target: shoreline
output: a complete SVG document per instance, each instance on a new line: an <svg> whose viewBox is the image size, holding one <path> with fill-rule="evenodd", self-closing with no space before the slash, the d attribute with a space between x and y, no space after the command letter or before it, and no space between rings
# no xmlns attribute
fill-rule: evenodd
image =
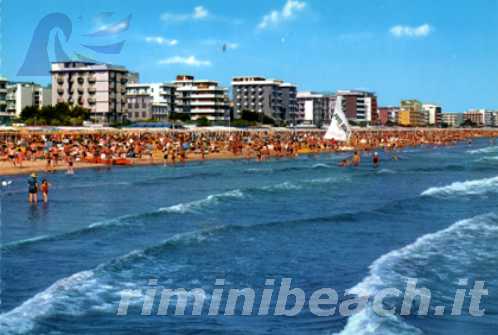
<svg viewBox="0 0 498 335"><path fill-rule="evenodd" d="M154 158L130 159L133 163L129 165L120 165L102 164L82 162L75 162L73 168L75 172L79 170L90 169L111 169L112 167L131 168L145 166L153 166L164 165L172 167L175 166L182 166L197 162L208 161L241 160L256 160L256 157L250 157L239 155L234 155L230 152L212 153L206 156L203 160L200 154L191 154L184 162L178 161L174 164L169 160ZM43 159L38 161L25 161L22 168L18 167L14 167L8 162L4 161L0 162L0 177L11 176L17 176L28 175L34 172L38 174L48 174L67 171L68 167L64 162L54 167L53 166L51 171L47 171L46 163ZM270 155L268 159L276 158L293 159L299 156L332 153L350 152L352 150L344 150L340 151L301 152L292 157L286 156Z"/></svg>
<svg viewBox="0 0 498 335"><path fill-rule="evenodd" d="M292 158L303 155L316 155L329 153L340 153L357 151L361 152L372 151L398 150L407 147L417 147L425 145L431 145L435 147L443 147L453 143L482 138L498 137L498 129L447 129L431 128L403 129L395 128L367 129L355 129L353 132L355 139L350 145L340 145L330 146L323 139L323 131L306 132L297 132L301 137L296 151L289 155L269 149L263 157L262 161L269 158ZM152 151L152 157L142 158L126 158L132 163L128 165L116 165L83 161L74 161L73 170L92 169L108 169L114 166L124 166L129 167L163 165L172 166L180 166L195 162L218 160L258 160L258 156L253 149L244 150L235 154L226 147L217 152L209 152L204 157L198 152L187 152L187 158L183 161L177 159L174 165L172 159L164 160L160 151ZM34 160L24 160L21 167L13 166L11 162L7 160L0 161L0 176L11 176L28 175L33 172L46 174L68 170L68 164L64 160L59 161L57 166L53 166L47 171L47 162L44 158ZM257 137L273 132L279 134L278 130L267 129L247 132ZM70 135L83 136L89 133L76 129L72 129L61 133ZM204 133L221 134L217 131L205 128L189 132L199 134ZM51 134L51 130L43 131L37 130L32 135L38 136ZM315 139L315 145L306 142L306 134L312 134ZM3 134L5 141L11 136L17 136L21 134L4 133L0 132L0 138ZM113 133L127 134L138 130L114 130ZM159 133L166 135L176 133L176 131L163 130ZM396 147L391 147L392 141L385 140L395 137ZM442 132L453 135L448 137L440 136ZM94 129L91 133L95 133Z"/></svg>

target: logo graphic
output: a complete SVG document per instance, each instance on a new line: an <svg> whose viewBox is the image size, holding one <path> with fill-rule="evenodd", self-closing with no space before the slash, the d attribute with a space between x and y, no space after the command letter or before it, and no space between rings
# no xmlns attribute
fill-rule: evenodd
<svg viewBox="0 0 498 335"><path fill-rule="evenodd" d="M72 52L73 56L69 56L64 49L61 40L61 32L63 36L63 41L67 43L70 41L73 28L73 22L66 14L60 13L51 13L41 19L34 31L30 45L25 57L24 61L17 74L19 76L49 76L50 70L49 47L51 32L56 30L53 42L53 53L55 57L54 61L85 61L96 62L94 59L74 50ZM115 36L128 30L132 17L131 13L127 18L109 25L103 25L93 32L83 35L86 39L109 37ZM125 43L125 39L116 43L97 45L85 43L81 43L80 46L97 54L120 54ZM105 19L112 16L113 12L104 12L97 17L100 19Z"/></svg>

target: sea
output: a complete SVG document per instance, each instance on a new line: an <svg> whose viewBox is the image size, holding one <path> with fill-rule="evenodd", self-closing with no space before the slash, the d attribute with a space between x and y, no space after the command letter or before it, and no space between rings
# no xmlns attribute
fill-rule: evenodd
<svg viewBox="0 0 498 335"><path fill-rule="evenodd" d="M305 155L293 159L272 159L261 162L242 160L193 162L186 165L77 170L74 176L59 172L45 176L51 184L49 203L34 206L27 203L27 176L4 177L13 182L1 191L1 281L0 334L107 334L334 334L351 335L374 334L496 334L498 326L498 147L490 138L443 147L425 146L406 148L396 153L397 160L389 153L380 152L381 166L374 169L370 156L364 156L360 168L340 168L337 164L350 153ZM408 280L417 280L417 286L430 290L431 306L425 316L415 311L406 315L379 315L370 301L352 307L353 314L339 313L339 305L356 296L374 296L385 289L405 290ZM303 291L307 299L319 289L333 289L338 295L335 311L318 317L307 301L295 315L275 313L278 304L277 289L284 280L290 280L290 288ZM255 291L255 308L246 310L241 298L230 313L224 312L228 291L246 288ZM183 288L185 294L172 297L170 303L186 302L184 315L174 315L175 307L159 314L161 292ZM481 316L470 312L470 291L479 280L487 290L480 302ZM460 315L452 315L452 306L457 289L466 291ZM258 311L263 289L273 289L267 314ZM390 297L384 301L384 306L400 310L404 298ZM298 297L289 296L282 307L291 309ZM200 313L192 313L196 299L204 300ZM210 314L208 308L218 300L219 313ZM125 313L118 313L124 296L127 300Z"/></svg>

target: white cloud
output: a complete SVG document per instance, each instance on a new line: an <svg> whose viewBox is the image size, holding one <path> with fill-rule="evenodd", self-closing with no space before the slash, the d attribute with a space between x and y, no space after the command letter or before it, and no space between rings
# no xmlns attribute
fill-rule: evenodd
<svg viewBox="0 0 498 335"><path fill-rule="evenodd" d="M174 39L167 39L160 36L149 36L145 38L145 40L147 43L151 43L161 45L174 46L178 44L178 40Z"/></svg>
<svg viewBox="0 0 498 335"><path fill-rule="evenodd" d="M208 60L200 60L198 59L194 56L183 57L179 56L176 56L165 59L159 61L159 64L163 64L168 65L177 64L190 66L197 67L206 66L210 66L211 64L212 63Z"/></svg>
<svg viewBox="0 0 498 335"><path fill-rule="evenodd" d="M287 0L287 1L281 10L274 10L264 16L258 26L259 29L265 29L271 26L275 26L279 24L283 21L288 20L295 17L296 13L302 11L306 6L306 2L295 0Z"/></svg>
<svg viewBox="0 0 498 335"><path fill-rule="evenodd" d="M181 22L191 20L199 20L206 19L210 14L208 10L202 6L197 6L193 9L193 13L172 13L166 12L161 14L161 20L167 22Z"/></svg>
<svg viewBox="0 0 498 335"><path fill-rule="evenodd" d="M194 9L193 18L195 19L199 19L206 18L209 14L207 10L202 6L196 6Z"/></svg>
<svg viewBox="0 0 498 335"><path fill-rule="evenodd" d="M391 27L390 32L393 36L400 38L402 37L406 37L419 38L427 36L433 31L433 27L426 23L419 26L414 26L398 25Z"/></svg>

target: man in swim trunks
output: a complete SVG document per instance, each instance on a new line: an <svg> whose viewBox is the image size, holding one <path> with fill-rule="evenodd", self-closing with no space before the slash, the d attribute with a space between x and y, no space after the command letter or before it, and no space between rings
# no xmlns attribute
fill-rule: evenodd
<svg viewBox="0 0 498 335"><path fill-rule="evenodd" d="M28 179L28 199L29 203L34 203L34 204L38 202L38 196L37 198L38 192L38 184L37 177L36 173L32 173L30 177Z"/></svg>

